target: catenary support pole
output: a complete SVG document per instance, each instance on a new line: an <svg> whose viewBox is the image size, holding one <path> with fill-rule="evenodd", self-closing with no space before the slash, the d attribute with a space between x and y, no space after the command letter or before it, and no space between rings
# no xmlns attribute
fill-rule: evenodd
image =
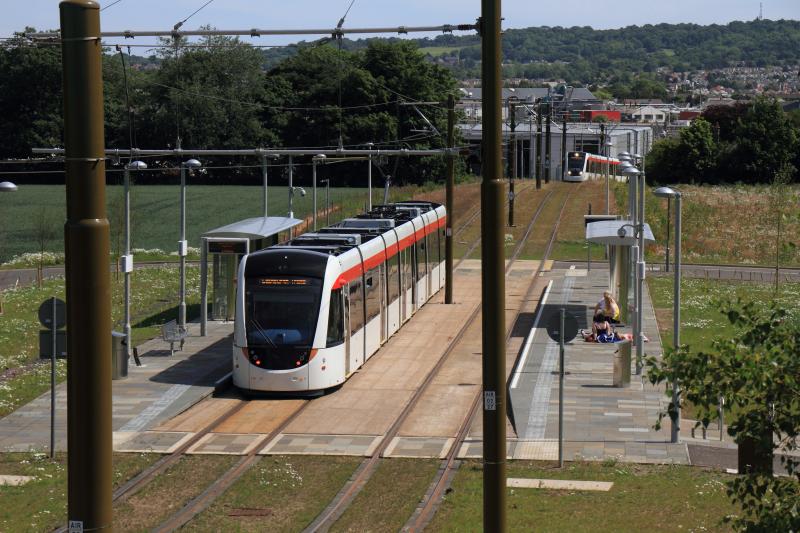
<svg viewBox="0 0 800 533"><path fill-rule="evenodd" d="M665 272L669 272L670 264L670 222L671 215L670 211L671 207L671 197L667 197L667 208L666 241L665 266Z"/></svg>
<svg viewBox="0 0 800 533"><path fill-rule="evenodd" d="M568 116L566 111L564 111L563 118L562 127L561 150L561 182L565 181L565 179L567 172L568 161L567 146L567 130Z"/></svg>
<svg viewBox="0 0 800 533"><path fill-rule="evenodd" d="M542 180L543 150L543 137L542 132L543 118L541 112L541 102L538 103L537 110L537 136L536 141L537 145L536 158L536 170L535 174L536 184L536 190L541 189L542 185Z"/></svg>
<svg viewBox="0 0 800 533"><path fill-rule="evenodd" d="M313 228L315 232L317 229L317 158L313 156L312 161L312 180L313 202L312 208L313 212L312 219L313 217Z"/></svg>
<svg viewBox="0 0 800 533"><path fill-rule="evenodd" d="M204 236L201 240L200 265L200 277L201 299L201 309L200 336L207 336L207 322L208 318L207 314L208 298L208 290L207 286L208 282L208 240Z"/></svg>
<svg viewBox="0 0 800 533"><path fill-rule="evenodd" d="M545 138L545 177L545 183L549 184L551 176L552 147L551 130L551 110L549 102L547 105L546 125Z"/></svg>
<svg viewBox="0 0 800 533"><path fill-rule="evenodd" d="M559 330L559 388L558 433L558 453L559 467L563 468L564 464L563 449L563 431L564 411L563 407L564 397L565 357L565 343L564 338L565 316L565 309L562 307L559 312L560 323Z"/></svg>
<svg viewBox="0 0 800 533"><path fill-rule="evenodd" d="M292 156L289 156L288 171L288 217L293 219L293 198L294 194L293 177L293 160Z"/></svg>
<svg viewBox="0 0 800 533"><path fill-rule="evenodd" d="M481 189L482 279L482 317L483 429L484 433L483 458L483 489L484 531L500 533L506 531L506 443L505 298L503 223L504 190L502 153L501 38L501 0L482 0L481 32L482 42L482 87L483 145L484 163Z"/></svg>
<svg viewBox="0 0 800 533"><path fill-rule="evenodd" d="M367 209L368 211L372 209L372 170L373 166L372 161L372 153L368 157L368 196ZM369 143L371 150L372 148L372 143Z"/></svg>
<svg viewBox="0 0 800 533"><path fill-rule="evenodd" d="M90 0L68 0L59 3L62 44L62 56L66 184L65 265L68 339L67 379L68 401L68 521L77 530L90 531L112 529L112 504L111 329L109 254L109 228L105 206L104 130L99 4Z"/></svg>
<svg viewBox="0 0 800 533"><path fill-rule="evenodd" d="M446 160L447 170L446 183L446 209L447 213L445 235L446 255L445 304L453 304L453 249L454 193L455 156L451 151ZM447 119L447 144L448 148L454 148L455 132L455 99L452 94L448 96L447 105L448 112Z"/></svg>

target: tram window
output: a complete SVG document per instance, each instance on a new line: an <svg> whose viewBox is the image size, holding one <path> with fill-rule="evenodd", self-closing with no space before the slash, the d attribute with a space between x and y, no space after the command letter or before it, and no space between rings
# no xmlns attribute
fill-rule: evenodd
<svg viewBox="0 0 800 533"><path fill-rule="evenodd" d="M401 255L399 252L396 256L391 258L388 263L388 302L393 302L398 298L400 290L400 285L399 272Z"/></svg>
<svg viewBox="0 0 800 533"><path fill-rule="evenodd" d="M351 282L349 287L350 305L350 326L351 334L355 334L357 330L363 329L364 324L364 300L362 290L362 282L360 278L358 280Z"/></svg>
<svg viewBox="0 0 800 533"><path fill-rule="evenodd" d="M416 254L417 272L416 279L419 280L423 278L426 274L426 262L425 237L416 242Z"/></svg>
<svg viewBox="0 0 800 533"><path fill-rule="evenodd" d="M342 288L331 291L326 347L330 347L340 345L344 340L344 326L343 299Z"/></svg>
<svg viewBox="0 0 800 533"><path fill-rule="evenodd" d="M379 268L377 267L367 272L365 277L366 281L366 308L367 322L380 314L380 293Z"/></svg>

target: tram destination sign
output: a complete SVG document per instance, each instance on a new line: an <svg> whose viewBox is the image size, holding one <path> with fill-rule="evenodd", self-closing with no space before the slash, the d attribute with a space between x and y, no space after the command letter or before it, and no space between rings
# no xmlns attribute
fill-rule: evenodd
<svg viewBox="0 0 800 533"><path fill-rule="evenodd" d="M238 254L245 254L247 251L247 247L245 242L238 241L234 242L218 241L210 241L208 244L208 253L215 253Z"/></svg>

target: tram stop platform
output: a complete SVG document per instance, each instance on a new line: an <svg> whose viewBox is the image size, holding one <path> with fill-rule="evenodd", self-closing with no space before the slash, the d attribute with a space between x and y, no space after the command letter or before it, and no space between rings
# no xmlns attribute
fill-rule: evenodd
<svg viewBox="0 0 800 533"><path fill-rule="evenodd" d="M137 367L131 362L127 378L113 381L113 401L112 422L115 446L132 435L146 430L172 418L213 393L215 383L230 371L231 336L233 329L233 322L210 322L206 337L199 337L199 323L188 323L189 334L183 349L170 356L169 344L157 337L138 346L142 367ZM0 451L11 452L43 451L49 449L50 433L50 390L44 394L0 420ZM56 451L66 451L67 403L66 382L56 386Z"/></svg>
<svg viewBox="0 0 800 533"><path fill-rule="evenodd" d="M564 459L616 460L645 463L688 463L686 444L670 444L670 419L663 420L661 431L653 428L660 410L665 412L668 402L663 386L652 387L645 376L635 374L635 347L631 351L631 385L618 388L613 386L613 358L618 345L585 342L580 334L565 345L564 414ZM549 284L546 298L539 306L535 324L528 337L509 381L510 400L517 437L509 446L509 457L532 459L557 459L558 453L559 343L548 336L547 325L559 318L560 309L577 318L579 328L590 329L594 307L608 288L609 272L607 268L588 271L584 262L579 269L574 265L553 270L546 274ZM649 292L645 284L643 316L643 331L649 342L644 343L644 356L662 356L661 341ZM617 330L622 333L631 333L631 327L622 327ZM471 448L468 455L475 455Z"/></svg>

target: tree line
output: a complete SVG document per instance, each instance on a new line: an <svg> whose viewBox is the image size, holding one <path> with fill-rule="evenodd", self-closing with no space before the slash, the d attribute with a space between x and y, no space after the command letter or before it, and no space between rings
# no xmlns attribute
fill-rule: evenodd
<svg viewBox="0 0 800 533"><path fill-rule="evenodd" d="M133 69L124 50L105 49L103 56L103 73L106 147L111 148L169 148L200 149L239 149L265 147L326 147L365 148L369 142L377 148L443 148L446 129L446 110L443 103L456 89L456 80L448 70L428 62L412 41L375 41L356 51L341 50L327 43L306 47L267 69L262 51L235 38L211 36L192 47L183 40L176 46L165 40L157 53L157 68ZM61 50L56 46L32 46L20 36L0 49L0 158L31 158L31 148L62 146ZM420 183L440 176L444 165L440 158L408 158L385 162L382 169L393 176L393 182ZM204 179L214 183L241 182L259 174L255 161L214 158L202 162L211 167ZM332 165L326 171L339 184L355 184L351 165ZM173 174L176 161L164 160L147 163L165 168L165 175L148 174L161 182ZM311 172L301 159L296 170L300 177ZM408 102L427 102L419 107L424 119Z"/></svg>
<svg viewBox="0 0 800 533"><path fill-rule="evenodd" d="M785 112L775 99L760 97L749 103L741 103L731 106L713 106L706 109L689 127L682 129L677 137L666 138L655 143L647 159L648 175L659 182L666 183L773 183L777 175L788 181L798 181L800 165L800 111Z"/></svg>

